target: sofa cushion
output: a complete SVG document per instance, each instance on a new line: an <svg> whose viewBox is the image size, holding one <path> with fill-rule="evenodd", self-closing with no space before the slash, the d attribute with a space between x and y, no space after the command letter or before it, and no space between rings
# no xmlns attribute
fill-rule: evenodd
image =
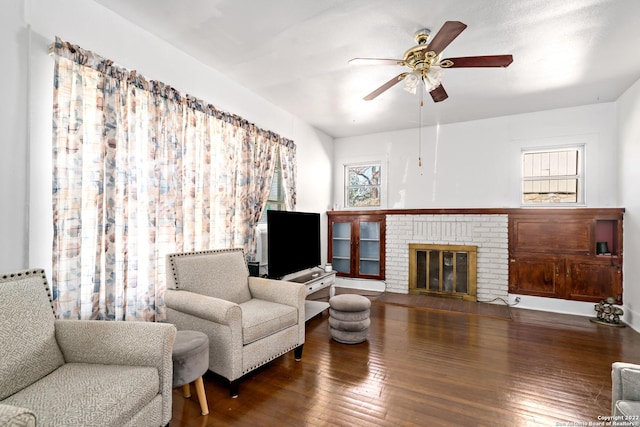
<svg viewBox="0 0 640 427"><path fill-rule="evenodd" d="M26 408L34 412L38 420L38 426L123 426L159 394L159 379L158 370L153 367L141 367L129 366L70 363L64 365L30 386L7 398L2 403Z"/></svg>
<svg viewBox="0 0 640 427"><path fill-rule="evenodd" d="M199 294L218 298L239 304L248 301L251 297L248 285L248 270L242 250L218 250L177 254L169 255L170 269L169 273L173 275L172 280L168 280L170 287L182 289Z"/></svg>
<svg viewBox="0 0 640 427"><path fill-rule="evenodd" d="M290 306L258 299L252 299L239 305L242 311L243 345L245 345L271 335L286 328L297 324L298 316L297 308Z"/></svg>
<svg viewBox="0 0 640 427"><path fill-rule="evenodd" d="M44 270L31 270L0 276L0 348L0 401L26 387L50 373L63 364L64 360L55 338L54 324L55 320L48 292Z"/></svg>

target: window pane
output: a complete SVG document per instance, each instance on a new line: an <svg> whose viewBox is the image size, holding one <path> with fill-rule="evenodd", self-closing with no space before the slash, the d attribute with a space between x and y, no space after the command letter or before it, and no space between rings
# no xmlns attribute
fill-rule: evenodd
<svg viewBox="0 0 640 427"><path fill-rule="evenodd" d="M346 199L345 203L346 207L373 207L380 206L380 164L370 164L368 165L351 165L345 166L346 195Z"/></svg>
<svg viewBox="0 0 640 427"><path fill-rule="evenodd" d="M377 185L379 177L379 165L368 165L366 166L353 166L349 168L349 186L366 186Z"/></svg>
<svg viewBox="0 0 640 427"><path fill-rule="evenodd" d="M577 148L567 148L569 149L541 151L524 152L522 160L523 172L523 181L522 188L523 194L522 201L526 204L578 203L578 193L580 176L579 165L579 158L581 150Z"/></svg>

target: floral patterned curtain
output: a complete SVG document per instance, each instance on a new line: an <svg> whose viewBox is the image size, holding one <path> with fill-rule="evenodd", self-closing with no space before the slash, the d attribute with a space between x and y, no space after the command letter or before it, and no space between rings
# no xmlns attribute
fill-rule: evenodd
<svg viewBox="0 0 640 427"><path fill-rule="evenodd" d="M282 171L282 176L286 210L294 210L295 208L297 196L296 191L296 177L297 173L296 150L295 144L291 141L288 141L279 145L280 158Z"/></svg>
<svg viewBox="0 0 640 427"><path fill-rule="evenodd" d="M57 314L62 318L161 321L166 318L163 298L165 287L165 257L167 253L220 248L243 247L248 254L255 250L254 229L266 202L273 175L277 147L289 146L288 162L295 164L295 146L293 142L256 127L240 117L220 111L198 99L183 95L169 86L116 66L110 61L57 38L51 49L55 55L53 134L53 296Z"/></svg>

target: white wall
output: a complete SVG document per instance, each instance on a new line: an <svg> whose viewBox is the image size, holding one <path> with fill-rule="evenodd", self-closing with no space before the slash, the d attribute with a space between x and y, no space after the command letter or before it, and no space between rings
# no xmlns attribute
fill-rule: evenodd
<svg viewBox="0 0 640 427"><path fill-rule="evenodd" d="M0 158L0 198L2 204L0 218L0 272L36 266L50 270L52 237L51 214L51 117L53 60L47 54L47 47L57 36L113 60L119 65L139 72L149 79L163 81L185 94L191 94L223 110L239 115L258 126L275 132L294 141L297 146L298 163L297 190L298 200L297 211L325 212L331 203L331 188L333 139L246 89L228 78L92 1L82 0L11 0L0 16L0 31L5 41L5 61L2 69L5 95L0 102L0 118L3 130L0 144L3 154ZM323 245L326 245L326 216L324 216ZM27 97L32 101L27 114ZM326 259L326 248L323 247L323 263Z"/></svg>
<svg viewBox="0 0 640 427"><path fill-rule="evenodd" d="M624 223L624 254L623 277L624 286L623 290L624 308L625 313L624 320L632 325L636 330L640 331L640 289L638 285L640 279L640 234L640 173L640 79L617 100L619 152L618 163L618 197L622 206L626 208Z"/></svg>
<svg viewBox="0 0 640 427"><path fill-rule="evenodd" d="M615 103L595 105L502 117L423 128L422 167L418 167L418 130L410 130L336 139L334 159L334 203L344 207L344 165L360 161L383 161L383 166L383 208L393 208L520 207L521 148L544 147L583 142L586 146L587 190L586 205L592 207L617 207L616 194L610 190L617 186L616 163L616 112Z"/></svg>
<svg viewBox="0 0 640 427"><path fill-rule="evenodd" d="M525 148L548 147L570 144L585 144L586 191L585 207L619 207L615 190L618 181L617 164L616 103L608 103L501 117L423 128L422 156L423 166L418 168L418 130L410 130L336 139L334 155L334 203L344 207L344 165L360 161L382 161L383 196L381 209L452 208L485 208L520 207L521 150ZM511 304L519 296L519 307L586 315L595 315L592 303L558 300L513 294L509 296ZM628 300L626 291L623 299ZM625 234L625 242L630 237Z"/></svg>
<svg viewBox="0 0 640 427"><path fill-rule="evenodd" d="M0 99L0 152L0 223L0 272L7 272L28 267L27 250L27 199L28 195L27 176L28 172L27 155L27 107L26 103L27 83L27 64L28 34L23 18L23 8L22 1L13 0L8 2L4 2L0 16L0 38L3 42L3 58L0 70L0 90L3 95Z"/></svg>

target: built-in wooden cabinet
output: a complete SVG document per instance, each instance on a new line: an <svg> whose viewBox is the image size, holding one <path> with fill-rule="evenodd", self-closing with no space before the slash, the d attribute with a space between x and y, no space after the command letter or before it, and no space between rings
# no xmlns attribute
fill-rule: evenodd
<svg viewBox="0 0 640 427"><path fill-rule="evenodd" d="M384 280L385 276L385 215L373 214L354 214L343 211L329 211L328 216L328 238L329 242L328 259L338 276L360 278Z"/></svg>
<svg viewBox="0 0 640 427"><path fill-rule="evenodd" d="M582 301L598 302L608 297L615 297L617 304L622 304L622 262L623 258L622 237L622 225L624 209L586 209L522 209L509 211L509 291L513 293Z"/></svg>

